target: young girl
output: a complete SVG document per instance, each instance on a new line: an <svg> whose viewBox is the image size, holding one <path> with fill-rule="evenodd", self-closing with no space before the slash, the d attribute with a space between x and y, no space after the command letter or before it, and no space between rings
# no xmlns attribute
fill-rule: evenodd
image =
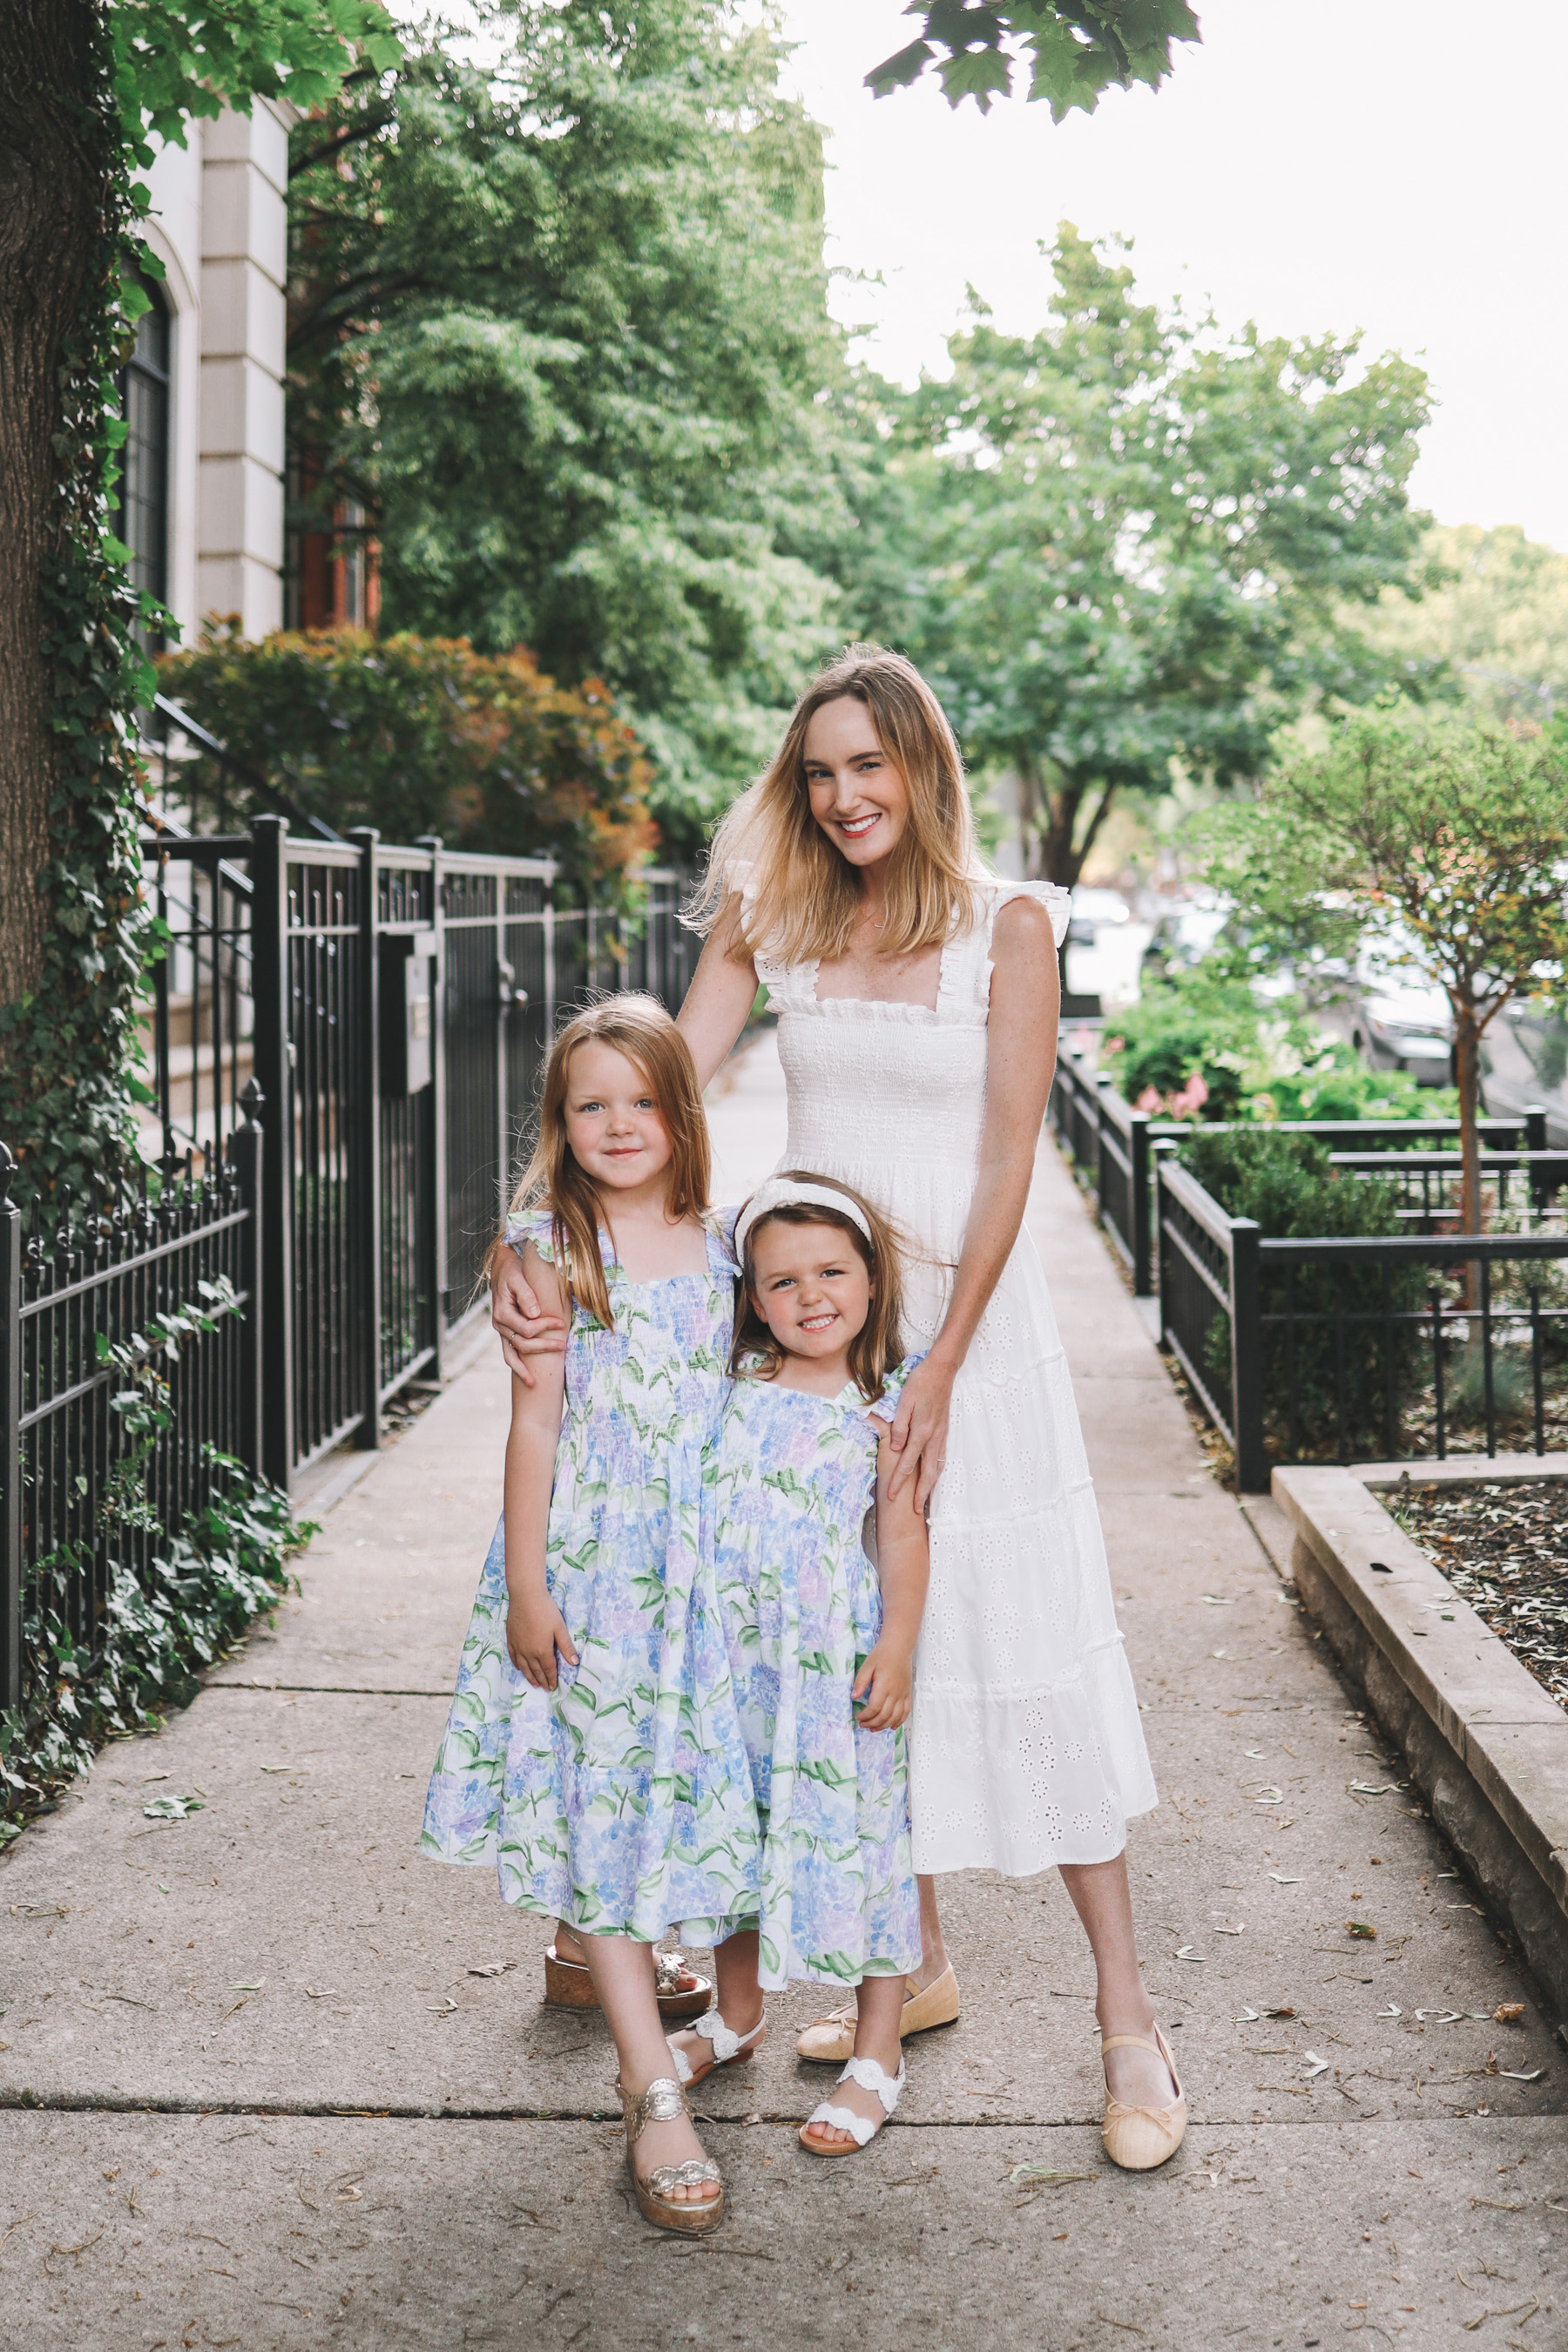
<svg viewBox="0 0 1568 2352"><path fill-rule="evenodd" d="M454 1863L496 1860L503 1899L574 1928L619 2053L628 2158L638 2205L650 2221L690 2234L715 2228L724 2211L721 2178L697 2141L657 2004L653 1945L676 1924L720 1947L740 1923L755 1927L761 1874L760 1837L714 1569L711 1451L718 1438L733 1321L733 1265L703 1218L709 1182L708 1133L689 1054L670 1018L652 998L622 995L575 1017L554 1043L542 1090L538 1146L507 1226L541 1297L570 1325L566 1354L541 1366L534 1386L514 1377L502 1522L487 1559L426 1809L422 1850Z"/></svg>
<svg viewBox="0 0 1568 2352"><path fill-rule="evenodd" d="M928 1572L926 1526L910 1490L891 1502L889 1428L911 1360L900 1363L900 1266L890 1228L856 1192L807 1174L772 1179L745 1205L735 1226L744 1280L717 1465L719 1575L731 1615L731 1654L764 1842L758 1935L738 1935L718 1953L719 2007L672 2045L683 2082L742 2055L761 2034L762 1994L797 1978L860 1990L854 2046L834 2100L819 2105L800 2135L809 2152L836 2158L865 2146L895 2108L904 2081L900 2029L905 1975L921 1960L920 1902L912 1873L904 1730Z"/></svg>

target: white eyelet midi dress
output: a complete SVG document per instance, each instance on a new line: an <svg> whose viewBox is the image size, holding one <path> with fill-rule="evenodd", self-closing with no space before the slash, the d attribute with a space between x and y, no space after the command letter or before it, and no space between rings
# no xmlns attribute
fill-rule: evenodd
<svg viewBox="0 0 1568 2352"><path fill-rule="evenodd" d="M931 1507L931 1578L909 1734L913 1868L923 1874L986 1867L1012 1875L1111 1859L1124 1850L1127 1819L1154 1808L1157 1797L1112 1600L1106 1554L1072 1387L1039 1255L1027 1232L1020 1232L954 1383L946 1460ZM778 1016L778 1045L788 1092L788 1141L782 1164L849 1182L891 1218L921 1254L906 1265L905 1348L929 1350L943 1319L974 1190L986 1101L986 1038L995 912L1011 897L1028 894L1046 904L1059 941L1068 922L1069 894L1052 886L985 882L981 922L943 949L936 1006L816 997L816 964L784 966L759 950L755 965Z"/></svg>

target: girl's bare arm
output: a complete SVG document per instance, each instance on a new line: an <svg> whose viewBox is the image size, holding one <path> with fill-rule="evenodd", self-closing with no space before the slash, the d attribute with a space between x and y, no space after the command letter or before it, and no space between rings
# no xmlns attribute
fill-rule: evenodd
<svg viewBox="0 0 1568 2352"><path fill-rule="evenodd" d="M738 1039L757 993L757 978L751 956L739 962L728 954L739 920L741 902L738 892L730 898L705 946L677 1021L692 1052L700 1084L705 1088ZM492 1324L500 1339L504 1358L516 1379L531 1387L535 1363L565 1349L567 1324L551 1313L531 1283L517 1254L504 1245L494 1254L491 1276Z"/></svg>
<svg viewBox="0 0 1568 2352"><path fill-rule="evenodd" d="M891 1729L907 1720L912 1702L912 1667L929 1582L929 1538L923 1510L917 1507L914 1489L907 1479L899 1496L892 1493L892 1480L900 1462L889 1432L879 1441L876 1502L877 1545L883 1608L882 1633L856 1678L851 1696L862 1704L858 1720L862 1727L872 1730Z"/></svg>
<svg viewBox="0 0 1568 2352"><path fill-rule="evenodd" d="M987 1032L987 1096L977 1179L946 1317L931 1349L905 1385L892 1437L900 1458L893 1489L900 1494L912 1480L919 1507L923 1510L943 1464L952 1385L1019 1233L1032 1180L1035 1155L1055 1066L1059 1004L1059 969L1049 915L1037 901L1015 898L996 913L992 952L994 967Z"/></svg>
<svg viewBox="0 0 1568 2352"><path fill-rule="evenodd" d="M512 1663L534 1687L555 1689L557 1681L557 1652L571 1664L577 1661L565 1622L546 1588L546 1552L549 1516L564 1401L564 1358L557 1353L542 1362L531 1384L513 1376L511 1423L507 1443L503 1504L506 1582L508 1591L507 1643ZM531 1286L553 1313L569 1318L569 1300L556 1270L541 1258L531 1243L521 1262Z"/></svg>

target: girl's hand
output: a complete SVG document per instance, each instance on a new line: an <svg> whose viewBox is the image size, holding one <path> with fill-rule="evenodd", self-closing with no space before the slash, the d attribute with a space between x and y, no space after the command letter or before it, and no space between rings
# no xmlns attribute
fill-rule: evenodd
<svg viewBox="0 0 1568 2352"><path fill-rule="evenodd" d="M562 1612L545 1591L510 1594L506 1625L507 1646L512 1664L532 1687L552 1691L558 1686L557 1652L567 1665L576 1665L578 1659Z"/></svg>
<svg viewBox="0 0 1568 2352"><path fill-rule="evenodd" d="M895 1500L913 1484L915 1509L924 1516L945 1460L953 1373L934 1356L928 1356L907 1380L889 1440L898 1458L888 1489L889 1501Z"/></svg>
<svg viewBox="0 0 1568 2352"><path fill-rule="evenodd" d="M876 1644L867 1657L852 1686L852 1697L858 1705L858 1727L876 1731L895 1729L908 1720L912 1706L912 1656L907 1652L889 1644L885 1639Z"/></svg>
<svg viewBox="0 0 1568 2352"><path fill-rule="evenodd" d="M527 1360L528 1357L565 1353L569 1329L563 1317L547 1312L523 1274L521 1258L507 1244L499 1246L492 1263L492 1326L500 1339L503 1355L509 1369L531 1390L536 1383Z"/></svg>

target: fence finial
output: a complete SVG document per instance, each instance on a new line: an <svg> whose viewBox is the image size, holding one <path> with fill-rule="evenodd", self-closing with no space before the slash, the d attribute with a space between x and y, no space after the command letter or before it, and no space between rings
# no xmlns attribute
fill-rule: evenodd
<svg viewBox="0 0 1568 2352"><path fill-rule="evenodd" d="M8 1200L10 1186L16 1170L17 1163L9 1148L0 1141L0 1204L5 1203Z"/></svg>
<svg viewBox="0 0 1568 2352"><path fill-rule="evenodd" d="M256 1125L258 1121L258 1115L265 1106L265 1093L258 1081L253 1074L240 1095L240 1106L244 1115L245 1125Z"/></svg>

